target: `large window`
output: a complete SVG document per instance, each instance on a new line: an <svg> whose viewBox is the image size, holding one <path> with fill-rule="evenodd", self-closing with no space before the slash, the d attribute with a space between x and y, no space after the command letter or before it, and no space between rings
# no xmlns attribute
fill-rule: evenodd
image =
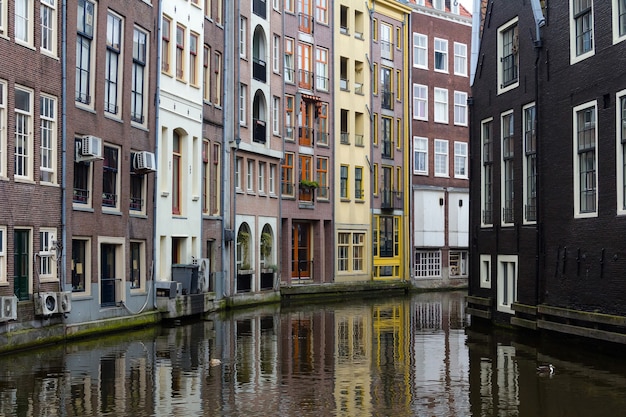
<svg viewBox="0 0 626 417"><path fill-rule="evenodd" d="M512 224L514 220L514 151L515 147L514 136L514 120L512 111L502 115L501 119L502 157L502 207L503 213L502 224Z"/></svg>
<svg viewBox="0 0 626 417"><path fill-rule="evenodd" d="M329 199L329 194L328 183L329 185L328 175L329 165L328 158L324 157L318 157L316 164L316 180L319 186L317 191L317 195L319 199Z"/></svg>
<svg viewBox="0 0 626 417"><path fill-rule="evenodd" d="M176 68L176 78L180 80L184 80L184 76L185 44L186 30L184 26L180 25L177 25L176 30L176 54L175 58Z"/></svg>
<svg viewBox="0 0 626 417"><path fill-rule="evenodd" d="M173 135L172 152L172 214L179 215L182 213L181 207L182 199L182 171L183 141L178 132L174 131Z"/></svg>
<svg viewBox="0 0 626 417"><path fill-rule="evenodd" d="M597 155L596 102L580 105L574 108L574 147L575 151L574 170L577 175L575 179L575 188L576 192L575 201L575 212L578 217L584 217L595 216L597 209Z"/></svg>
<svg viewBox="0 0 626 417"><path fill-rule="evenodd" d="M417 278L441 278L441 251L430 251L418 250L415 252L414 267L414 276Z"/></svg>
<svg viewBox="0 0 626 417"><path fill-rule="evenodd" d="M130 189L130 203L129 208L131 212L145 214L146 190L146 175L134 171L135 161L138 156L136 152L131 152Z"/></svg>
<svg viewBox="0 0 626 417"><path fill-rule="evenodd" d="M146 69L147 61L146 57L147 51L147 34L141 30L135 28L133 35L133 58L132 77L131 100L131 121L143 124L147 121L145 119L146 89L146 77L147 73Z"/></svg>
<svg viewBox="0 0 626 417"><path fill-rule="evenodd" d="M418 33L413 33L413 66L418 68L427 69L428 67L428 39L427 35L422 34Z"/></svg>
<svg viewBox="0 0 626 417"><path fill-rule="evenodd" d="M519 60L518 52L519 48L519 38L518 34L517 17L499 28L498 33L498 85L498 94L502 93L516 87L519 82L518 74Z"/></svg>
<svg viewBox="0 0 626 417"><path fill-rule="evenodd" d="M15 26L14 25L15 40L29 45L33 45L33 6L34 0L15 0L14 22Z"/></svg>
<svg viewBox="0 0 626 417"><path fill-rule="evenodd" d="M419 120L428 120L428 87L425 85L413 84L413 118Z"/></svg>
<svg viewBox="0 0 626 417"><path fill-rule="evenodd" d="M118 98L120 90L120 65L122 42L122 19L117 15L109 12L107 18L107 37L106 52L105 75L105 111L115 115L119 114L119 105L121 102Z"/></svg>
<svg viewBox="0 0 626 417"><path fill-rule="evenodd" d="M500 311L513 314L512 303L516 301L517 297L517 256L511 255L498 255L497 276L497 310Z"/></svg>
<svg viewBox="0 0 626 417"><path fill-rule="evenodd" d="M287 95L285 97L286 106L285 107L285 118L284 122L285 126L285 139L295 140L294 133L294 125L295 121L294 116L294 97Z"/></svg>
<svg viewBox="0 0 626 417"><path fill-rule="evenodd" d="M626 39L626 0L612 0L612 13L613 39L614 43Z"/></svg>
<svg viewBox="0 0 626 417"><path fill-rule="evenodd" d="M315 74L316 78L316 89L323 91L328 91L329 87L328 66L328 51L329 50L317 47L316 50L316 70Z"/></svg>
<svg viewBox="0 0 626 417"><path fill-rule="evenodd" d="M446 177L449 175L448 162L448 140L435 139L434 144L434 164L435 176Z"/></svg>
<svg viewBox="0 0 626 417"><path fill-rule="evenodd" d="M40 181L51 183L55 183L57 179L56 174L57 127L56 112L56 99L49 96L41 95L40 100Z"/></svg>
<svg viewBox="0 0 626 417"><path fill-rule="evenodd" d="M365 233L359 232L341 232L338 234L337 261L337 269L341 272L358 272L363 271L365 255Z"/></svg>
<svg viewBox="0 0 626 417"><path fill-rule="evenodd" d="M294 196L294 153L285 153L284 160L281 171L282 171L281 176L281 194L285 196Z"/></svg>
<svg viewBox="0 0 626 417"><path fill-rule="evenodd" d="M145 243L142 241L130 241L130 254L129 258L130 264L130 286L131 290L136 290L144 288L145 276Z"/></svg>
<svg viewBox="0 0 626 417"><path fill-rule="evenodd" d="M467 76L467 67L468 69L467 60L467 46L466 44L454 42L454 75Z"/></svg>
<svg viewBox="0 0 626 417"><path fill-rule="evenodd" d="M385 23L380 23L380 51L382 59L386 59L393 60L393 49L392 44L393 46L392 33L392 26Z"/></svg>
<svg viewBox="0 0 626 417"><path fill-rule="evenodd" d="M323 102L316 105L317 111L317 122L316 143L319 145L328 145L328 108L328 103Z"/></svg>
<svg viewBox="0 0 626 417"><path fill-rule="evenodd" d="M454 174L455 178L468 179L468 147L466 142L454 142Z"/></svg>
<svg viewBox="0 0 626 417"><path fill-rule="evenodd" d="M467 126L468 113L467 112L467 92L454 91L454 125Z"/></svg>
<svg viewBox="0 0 626 417"><path fill-rule="evenodd" d="M58 280L56 272L56 262L55 253L56 247L55 242L58 237L55 229L45 228L41 228L39 235L40 242L38 256L39 261L38 264L38 271L40 279L44 281Z"/></svg>
<svg viewBox="0 0 626 417"><path fill-rule="evenodd" d="M72 238L72 258L71 262L72 286L72 291L76 293L83 293L86 295L90 293L91 289L91 261L90 239Z"/></svg>
<svg viewBox="0 0 626 417"><path fill-rule="evenodd" d="M434 40L434 67L435 71L444 72L448 73L448 41L444 39L436 38Z"/></svg>
<svg viewBox="0 0 626 417"><path fill-rule="evenodd" d="M92 104L91 95L93 90L92 85L91 67L93 58L92 43L94 39L95 5L90 0L78 0L77 33L76 58L76 88L75 101L89 105Z"/></svg>
<svg viewBox="0 0 626 417"><path fill-rule="evenodd" d="M524 199L525 203L524 218L526 222L536 221L537 209L536 203L537 195L537 165L536 120L536 112L534 103L524 107L523 113L524 117L523 125L524 127L524 157L525 161L524 166Z"/></svg>
<svg viewBox="0 0 626 417"><path fill-rule="evenodd" d="M313 68L313 55L312 57L313 46L309 44L300 42L297 44L298 58L298 86L305 89L312 89L313 85L313 80L312 82L313 74L312 70Z"/></svg>
<svg viewBox="0 0 626 417"><path fill-rule="evenodd" d="M199 36L195 33L191 33L189 41L189 83L194 86L199 86L198 69L198 44Z"/></svg>
<svg viewBox="0 0 626 417"><path fill-rule="evenodd" d="M493 119L488 119L481 122L481 141L482 145L481 154L481 166L482 164L481 177L482 191L481 198L482 220L482 226L488 226L493 224Z"/></svg>
<svg viewBox="0 0 626 417"><path fill-rule="evenodd" d="M294 39L290 38L285 38L284 57L284 76L285 82L291 83L295 83L295 73L294 50Z"/></svg>
<svg viewBox="0 0 626 417"><path fill-rule="evenodd" d="M33 175L33 92L25 89L16 87L15 92L15 177L32 179Z"/></svg>
<svg viewBox="0 0 626 417"><path fill-rule="evenodd" d="M170 72L171 54L170 50L171 28L171 21L168 17L164 16L162 20L162 24L161 53L161 71L169 74Z"/></svg>
<svg viewBox="0 0 626 417"><path fill-rule="evenodd" d="M104 207L119 208L118 204L119 202L119 189L120 185L119 180L119 150L117 147L109 146L104 146L103 152L104 156L103 167L103 181L102 204Z"/></svg>
<svg viewBox="0 0 626 417"><path fill-rule="evenodd" d="M381 143L382 147L382 157L391 159L393 156L393 134L392 129L393 123L393 119L388 117L383 116L381 119L381 127L382 139Z"/></svg>
<svg viewBox="0 0 626 417"><path fill-rule="evenodd" d="M316 20L317 22L327 24L328 22L328 0L315 0L316 9L315 14Z"/></svg>
<svg viewBox="0 0 626 417"><path fill-rule="evenodd" d="M56 0L40 0L40 16L41 38L40 46L42 51L45 51L51 54L56 54L56 40L57 36L56 11ZM2 18L2 6L0 5L0 22ZM4 2L0 0L0 3ZM2 32L0 29L0 35Z"/></svg>
<svg viewBox="0 0 626 417"><path fill-rule="evenodd" d="M354 177L354 181L355 199L360 200L364 199L363 178L363 167L355 167Z"/></svg>
<svg viewBox="0 0 626 417"><path fill-rule="evenodd" d="M348 185L348 173L349 167L346 165L341 165L340 170L340 198L345 199L349 198Z"/></svg>
<svg viewBox="0 0 626 417"><path fill-rule="evenodd" d="M573 53L572 58L572 62L576 62L578 58L583 59L592 54L594 49L593 28L594 23L593 14L593 0L570 0L571 9L571 21L570 25L571 35L573 42L573 46L571 49Z"/></svg>
<svg viewBox="0 0 626 417"><path fill-rule="evenodd" d="M428 139L423 137L414 137L413 140L414 159L413 166L413 173L417 175L428 175Z"/></svg>
<svg viewBox="0 0 626 417"><path fill-rule="evenodd" d="M211 80L211 64L212 54L211 47L205 43L204 47L203 64L203 98L205 102L210 102L211 98L211 87L212 89Z"/></svg>
<svg viewBox="0 0 626 417"><path fill-rule="evenodd" d="M7 98L7 86L6 82L0 80L0 177L7 177L7 133L6 129L7 121L7 112L6 108Z"/></svg>
<svg viewBox="0 0 626 417"><path fill-rule="evenodd" d="M75 160L74 163L73 199L73 203L76 204L91 206L92 192L92 180L93 164L88 161L79 161ZM75 147L78 147L82 140L78 137L75 141Z"/></svg>
<svg viewBox="0 0 626 417"><path fill-rule="evenodd" d="M434 121L438 123L448 123L448 89L436 88L434 90Z"/></svg>

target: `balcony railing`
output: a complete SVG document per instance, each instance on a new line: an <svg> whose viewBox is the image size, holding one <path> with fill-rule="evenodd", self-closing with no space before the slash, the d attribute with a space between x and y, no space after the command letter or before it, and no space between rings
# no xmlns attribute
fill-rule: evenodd
<svg viewBox="0 0 626 417"><path fill-rule="evenodd" d="M310 127L306 126L300 126L299 129L299 136L298 141L299 145L304 146L312 146L313 142L314 134L314 129Z"/></svg>
<svg viewBox="0 0 626 417"><path fill-rule="evenodd" d="M281 195L285 196L289 196L293 197L294 193L294 186L293 182L287 181L282 181L281 184Z"/></svg>
<svg viewBox="0 0 626 417"><path fill-rule="evenodd" d="M89 190L83 189L74 189L73 194L73 202L84 204L88 203L89 194Z"/></svg>
<svg viewBox="0 0 626 417"><path fill-rule="evenodd" d="M295 81L295 70L292 68L286 67L285 66L284 71L285 82L290 83L294 83Z"/></svg>
<svg viewBox="0 0 626 417"><path fill-rule="evenodd" d="M382 157L387 158L392 158L392 152L393 142L389 139L384 139L381 141L382 147Z"/></svg>
<svg viewBox="0 0 626 417"><path fill-rule="evenodd" d="M309 203L313 203L315 199L315 196L316 188L311 187L307 186L299 185L298 190L299 188L299 193L298 197L299 201Z"/></svg>
<svg viewBox="0 0 626 417"><path fill-rule="evenodd" d="M355 146L360 146L360 147L364 146L364 135L362 134L355 134Z"/></svg>
<svg viewBox="0 0 626 417"><path fill-rule="evenodd" d="M487 209L483 210L483 223L486 224L492 224L493 222L493 212L491 208L491 205L489 205L489 209Z"/></svg>
<svg viewBox="0 0 626 417"><path fill-rule="evenodd" d="M254 128L253 135L253 141L259 143L266 143L266 122L263 120L258 119L254 118L253 121L253 130Z"/></svg>
<svg viewBox="0 0 626 417"><path fill-rule="evenodd" d="M292 140L295 140L294 135L294 130L295 130L294 126L285 126L285 138Z"/></svg>
<svg viewBox="0 0 626 417"><path fill-rule="evenodd" d="M355 94L363 95L363 84L361 83L356 83L355 81L354 88Z"/></svg>
<svg viewBox="0 0 626 417"><path fill-rule="evenodd" d="M316 89L319 90L324 91L328 91L329 87L329 79L330 78L318 75L314 78L316 78Z"/></svg>
<svg viewBox="0 0 626 417"><path fill-rule="evenodd" d="M317 189L317 198L320 199L325 199L325 200L329 199L329 187L327 186L322 186Z"/></svg>
<svg viewBox="0 0 626 417"><path fill-rule="evenodd" d="M536 204L534 203L525 206L526 212L526 219L529 221L536 221Z"/></svg>
<svg viewBox="0 0 626 417"><path fill-rule="evenodd" d="M130 200L130 210L137 211L141 211L143 206L143 199L140 197L132 197L131 195Z"/></svg>
<svg viewBox="0 0 626 417"><path fill-rule="evenodd" d="M340 143L343 144L350 144L349 137L350 136L349 132L341 132L340 135Z"/></svg>
<svg viewBox="0 0 626 417"><path fill-rule="evenodd" d="M116 207L117 195L118 194L112 193L103 193L102 196L102 205L106 207Z"/></svg>
<svg viewBox="0 0 626 417"><path fill-rule="evenodd" d="M313 16L303 13L299 13L298 15L299 27L299 31L301 32L308 33L312 33L313 25Z"/></svg>
<svg viewBox="0 0 626 417"><path fill-rule="evenodd" d="M392 92L388 91L383 91L382 94L382 102L381 104L383 109L393 110L393 103L394 95Z"/></svg>
<svg viewBox="0 0 626 417"><path fill-rule="evenodd" d="M345 35L349 35L350 34L349 29L346 25L342 24L340 26L340 33Z"/></svg>
<svg viewBox="0 0 626 417"><path fill-rule="evenodd" d="M253 57L253 78L264 83L265 83L267 79L266 62L260 59L255 57L254 59Z"/></svg>
<svg viewBox="0 0 626 417"><path fill-rule="evenodd" d="M265 0L253 0L253 13L257 15L264 19L266 18L266 11L267 9Z"/></svg>
<svg viewBox="0 0 626 417"><path fill-rule="evenodd" d="M328 145L328 138L329 134L325 132L319 132L319 131L315 133L316 141L317 145L318 144Z"/></svg>
<svg viewBox="0 0 626 417"><path fill-rule="evenodd" d="M503 217L504 223L513 223L514 221L514 209L512 208L503 208Z"/></svg>
<svg viewBox="0 0 626 417"><path fill-rule="evenodd" d="M403 192L399 191L395 191L386 189L382 189L380 193L381 195L381 209L403 209Z"/></svg>
<svg viewBox="0 0 626 417"><path fill-rule="evenodd" d="M340 89L344 91L349 91L349 80L346 78L342 78L344 77L340 78Z"/></svg>
<svg viewBox="0 0 626 417"><path fill-rule="evenodd" d="M391 42L387 41L382 41L381 39L380 43L381 49L381 56L382 58L391 60L392 58L392 46Z"/></svg>
<svg viewBox="0 0 626 417"><path fill-rule="evenodd" d="M298 70L298 83L299 87L306 89L312 89L313 83L314 74L310 71L303 70L301 69L302 70Z"/></svg>

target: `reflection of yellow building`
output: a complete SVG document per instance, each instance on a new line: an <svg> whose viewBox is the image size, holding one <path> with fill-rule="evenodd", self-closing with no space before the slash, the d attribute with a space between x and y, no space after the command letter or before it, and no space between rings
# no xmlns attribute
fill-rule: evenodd
<svg viewBox="0 0 626 417"><path fill-rule="evenodd" d="M372 337L371 332L371 315L368 309L362 308L357 310L337 310L335 317L335 386L334 393L337 415L344 416L359 416L370 415L372 407L370 390L371 382L370 366L372 349L371 344Z"/></svg>

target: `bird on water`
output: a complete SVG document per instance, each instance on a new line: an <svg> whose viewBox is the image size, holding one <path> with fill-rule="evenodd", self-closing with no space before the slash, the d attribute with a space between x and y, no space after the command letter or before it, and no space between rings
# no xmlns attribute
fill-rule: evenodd
<svg viewBox="0 0 626 417"><path fill-rule="evenodd" d="M537 373L541 375L548 375L552 376L554 374L555 370L554 366L551 364L547 364L549 365L542 365L537 367Z"/></svg>

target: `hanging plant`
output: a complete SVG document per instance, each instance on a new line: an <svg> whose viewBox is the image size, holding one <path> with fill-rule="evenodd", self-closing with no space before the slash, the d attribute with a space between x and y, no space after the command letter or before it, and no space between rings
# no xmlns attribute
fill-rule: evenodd
<svg viewBox="0 0 626 417"><path fill-rule="evenodd" d="M272 236L271 234L267 232L263 232L261 235L261 242L260 251L263 258L267 258L271 255L272 247Z"/></svg>

